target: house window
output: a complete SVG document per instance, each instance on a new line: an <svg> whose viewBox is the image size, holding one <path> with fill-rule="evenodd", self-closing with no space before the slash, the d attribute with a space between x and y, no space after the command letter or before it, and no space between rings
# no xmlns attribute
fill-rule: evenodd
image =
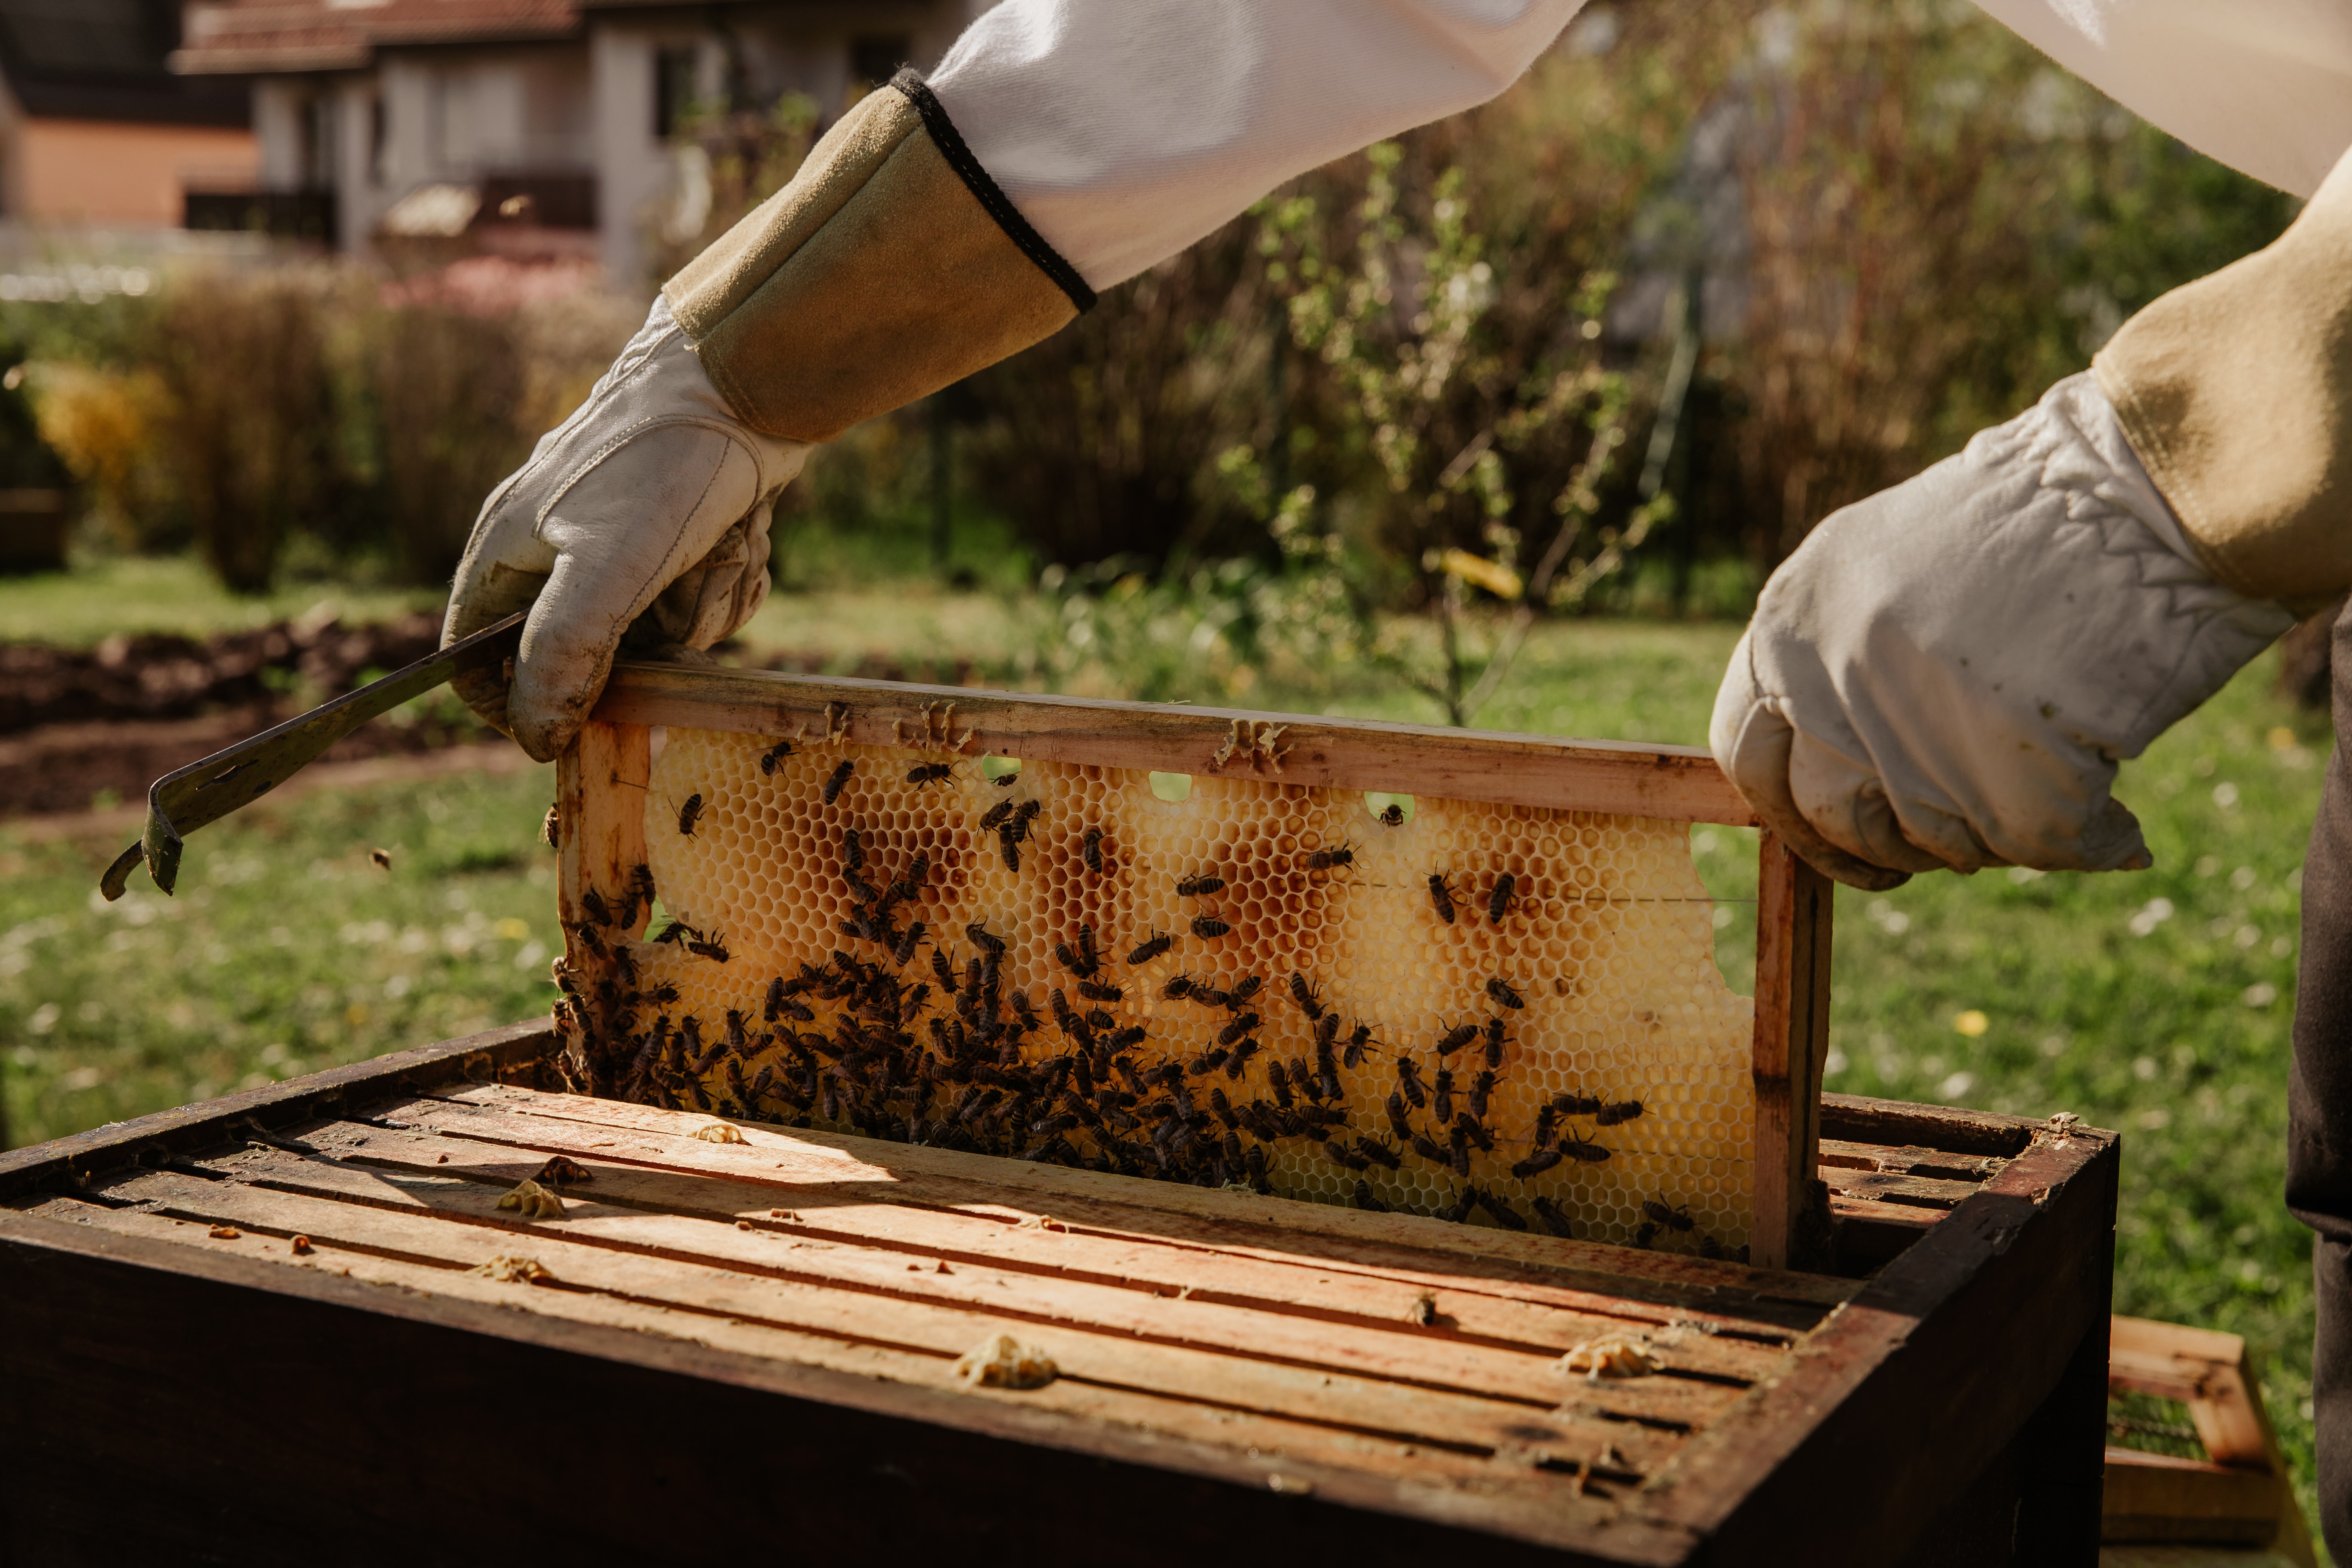
<svg viewBox="0 0 2352 1568"><path fill-rule="evenodd" d="M698 51L692 45L658 47L655 59L655 110L653 131L656 138L667 140L677 132L697 97Z"/></svg>
<svg viewBox="0 0 2352 1568"><path fill-rule="evenodd" d="M889 81L900 68L908 63L912 51L910 37L901 34L856 36L850 41L849 97L852 100Z"/></svg>

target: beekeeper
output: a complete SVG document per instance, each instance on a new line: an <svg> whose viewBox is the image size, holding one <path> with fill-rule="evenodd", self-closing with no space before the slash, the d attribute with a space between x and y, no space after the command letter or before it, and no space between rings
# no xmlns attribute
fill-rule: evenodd
<svg viewBox="0 0 2352 1568"><path fill-rule="evenodd" d="M2136 868L2149 862L2136 820L2109 793L2116 766L2201 702L2294 620L2352 582L2352 6L2340 0L1982 0L1988 10L2096 87L2207 153L2311 202L2275 245L2154 302L2036 405L1916 478L1826 519L1767 584L1715 707L1713 750L1759 816L1824 872L1874 889L1937 868ZM589 711L625 637L646 651L712 646L749 618L766 593L771 508L814 446L1050 335L1111 286L1202 237L1293 174L1497 94L1557 37L1578 0L1007 0L975 21L926 84L909 73L858 102L818 143L795 178L669 280L643 328L583 403L486 502L458 574L444 636L455 639L526 605L531 612L511 683L477 676L467 699L540 759L556 754ZM2352 1554L2352 813L2340 749L2332 760L2305 881L2305 967L2296 1023L2290 1205L2318 1231L2315 1397L2327 1539Z"/></svg>

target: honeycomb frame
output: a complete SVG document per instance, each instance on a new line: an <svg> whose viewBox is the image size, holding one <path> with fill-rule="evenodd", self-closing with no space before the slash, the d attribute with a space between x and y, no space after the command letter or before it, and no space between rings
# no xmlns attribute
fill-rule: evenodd
<svg viewBox="0 0 2352 1568"><path fill-rule="evenodd" d="M1753 1003L1722 984L1685 825L1753 821L1705 752L1319 719L669 667L625 667L562 769L563 993L557 1017L577 1086L593 1093L1106 1169L1781 1266L1801 1260L1820 1221L1814 1160L1827 984L1828 889L1765 834ZM1381 795L1411 798L1402 824L1378 815ZM1008 851L1003 821L1027 824Z"/></svg>

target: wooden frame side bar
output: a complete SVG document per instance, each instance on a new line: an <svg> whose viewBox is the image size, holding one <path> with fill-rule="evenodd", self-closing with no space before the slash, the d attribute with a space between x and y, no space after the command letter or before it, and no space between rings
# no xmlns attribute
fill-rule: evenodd
<svg viewBox="0 0 2352 1568"><path fill-rule="evenodd" d="M1768 831L1760 843L1752 1065L1756 1108L1750 1261L1757 1268L1804 1268L1825 1251L1828 1242L1826 1192L1818 1177L1822 1084L1827 1049L1834 885Z"/></svg>
<svg viewBox="0 0 2352 1568"><path fill-rule="evenodd" d="M610 941L641 939L650 918L651 900L635 898L634 870L646 861L645 803L651 770L650 731L645 725L591 721L558 760L557 824L559 857L558 900L566 948L562 968L568 975L588 977L586 986L562 979L566 996L557 1010L555 1026L569 1068L588 1092L609 1097L618 1092L611 1063L589 1045L613 1036L595 981L606 975ZM593 890L609 912L626 911L617 926L590 917L586 905Z"/></svg>
<svg viewBox="0 0 2352 1568"><path fill-rule="evenodd" d="M953 747L968 756L989 754L1191 774L1237 775L1291 784L1381 791L1661 819L1753 826L1756 818L1704 749L1583 741L1361 721L1000 692L860 679L625 663L615 668L594 718L622 725L671 725L761 735L834 737L861 744Z"/></svg>

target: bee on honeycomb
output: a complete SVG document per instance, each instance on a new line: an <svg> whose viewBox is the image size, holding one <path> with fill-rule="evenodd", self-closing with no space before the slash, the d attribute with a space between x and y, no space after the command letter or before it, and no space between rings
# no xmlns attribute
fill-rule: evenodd
<svg viewBox="0 0 2352 1568"><path fill-rule="evenodd" d="M940 776L911 749L847 743L781 751L774 739L673 728L655 767L647 801L705 800L692 833L649 818L651 878L673 920L728 962L685 942L613 942L634 967L630 1008L566 996L571 1013L612 1020L593 1050L617 1093L683 1109L1508 1228L1625 1244L1647 1223L1658 1246L1734 1256L1749 1231L1753 1109L1749 1001L1726 987L1713 960L1713 925L1682 824L1420 797L1408 816L1374 809L1361 794L1288 784L1256 772L1196 776L1183 800L1162 799L1143 772L1029 760L1015 773L968 767ZM1444 1109L1395 1092L1433 1083L1447 1072ZM1688 1230L1646 1218L1645 1203L1669 1207Z"/></svg>

